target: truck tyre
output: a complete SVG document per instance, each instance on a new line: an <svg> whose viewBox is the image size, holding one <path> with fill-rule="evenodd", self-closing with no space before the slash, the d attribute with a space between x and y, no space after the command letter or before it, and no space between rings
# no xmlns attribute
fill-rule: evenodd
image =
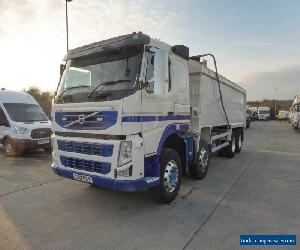
<svg viewBox="0 0 300 250"><path fill-rule="evenodd" d="M235 138L235 146L236 144L235 148L236 146L235 150L235 153L240 153L242 148L242 134L239 132L237 132Z"/></svg>
<svg viewBox="0 0 300 250"><path fill-rule="evenodd" d="M235 136L236 137L234 132L233 131L231 138L231 142L230 140L229 145L224 148L223 152L223 156L229 158L233 158L235 156L236 144L236 140Z"/></svg>
<svg viewBox="0 0 300 250"><path fill-rule="evenodd" d="M158 201L164 203L169 203L173 201L176 197L180 188L181 183L182 173L181 161L180 156L177 151L171 148L165 148L162 153L161 162L160 160L161 167L160 180L160 184L155 187L150 189L152 196Z"/></svg>
<svg viewBox="0 0 300 250"><path fill-rule="evenodd" d="M207 175L209 164L209 150L208 146L204 141L200 140L199 146L199 150L196 154L196 162L194 162L189 165L189 169L191 177L192 177L199 180L203 179Z"/></svg>
<svg viewBox="0 0 300 250"><path fill-rule="evenodd" d="M5 155L8 157L14 157L19 156L23 153L24 149L23 150L21 146L16 144L13 139L7 138L9 139L6 139L4 143L4 147Z"/></svg>

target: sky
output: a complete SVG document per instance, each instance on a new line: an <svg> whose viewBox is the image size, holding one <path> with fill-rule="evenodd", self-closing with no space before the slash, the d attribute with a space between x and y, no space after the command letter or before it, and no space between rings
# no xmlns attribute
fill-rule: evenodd
<svg viewBox="0 0 300 250"><path fill-rule="evenodd" d="M190 55L202 54L209 52L215 54L220 74L244 87L248 93L248 100L260 100L264 98L291 99L300 92L300 0L192 0L178 1L158 0L154 1L146 0L73 0L69 5L69 43L71 48L120 35L140 31L170 44L184 44L190 48ZM0 0L0 87L13 90L21 90L33 85L38 86L44 90L54 91L57 87L59 76L59 67L66 52L65 7L65 0Z"/></svg>

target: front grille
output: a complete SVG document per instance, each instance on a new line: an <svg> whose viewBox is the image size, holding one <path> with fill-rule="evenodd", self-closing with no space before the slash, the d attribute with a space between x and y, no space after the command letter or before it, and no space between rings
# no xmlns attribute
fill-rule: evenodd
<svg viewBox="0 0 300 250"><path fill-rule="evenodd" d="M31 132L31 138L35 139L46 138L51 137L52 131L50 128L41 128L39 129L33 129Z"/></svg>
<svg viewBox="0 0 300 250"><path fill-rule="evenodd" d="M56 112L55 115L55 122L60 126L66 129L85 130L104 130L116 124L118 115L118 111L102 111L98 112L96 111L94 112Z"/></svg>
<svg viewBox="0 0 300 250"><path fill-rule="evenodd" d="M108 174L111 170L111 165L110 163L102 162L98 162L89 160L85 160L71 157L61 156L60 155L60 160L62 165L66 167L79 170L83 170L89 172L94 172L102 174Z"/></svg>
<svg viewBox="0 0 300 250"><path fill-rule="evenodd" d="M94 155L106 157L112 156L114 145L110 144L87 143L85 142L78 142L63 140L59 140L57 141L58 147L58 149L62 151L78 153L83 154Z"/></svg>

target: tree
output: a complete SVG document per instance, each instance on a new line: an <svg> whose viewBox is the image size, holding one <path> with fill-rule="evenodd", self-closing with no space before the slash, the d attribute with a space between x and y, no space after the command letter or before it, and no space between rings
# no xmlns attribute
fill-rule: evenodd
<svg viewBox="0 0 300 250"><path fill-rule="evenodd" d="M23 89L23 91L29 94L34 97L36 101L37 101L44 111L49 118L51 118L51 114L52 100L54 97L54 93L52 92L46 91L42 91L39 87L35 86L32 86L27 89Z"/></svg>

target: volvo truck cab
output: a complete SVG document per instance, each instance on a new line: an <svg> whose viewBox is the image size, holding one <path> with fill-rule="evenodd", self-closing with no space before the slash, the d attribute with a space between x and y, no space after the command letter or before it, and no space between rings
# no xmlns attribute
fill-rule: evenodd
<svg viewBox="0 0 300 250"><path fill-rule="evenodd" d="M115 190L132 191L148 189L161 201L170 202L176 197L181 183L181 176L188 172L197 179L203 179L207 172L210 152L225 149L222 154L232 158L236 152L240 152L243 139L243 131L246 119L246 94L243 89L226 79L220 76L220 82L216 82L216 74L200 62L198 57L189 58L189 49L182 45L170 45L139 32L113 38L83 46L69 51L61 67L61 78L53 104L52 112L53 122L53 159L52 168L55 173L63 177ZM219 91L224 92L222 101ZM232 110L225 114L225 108Z"/></svg>

